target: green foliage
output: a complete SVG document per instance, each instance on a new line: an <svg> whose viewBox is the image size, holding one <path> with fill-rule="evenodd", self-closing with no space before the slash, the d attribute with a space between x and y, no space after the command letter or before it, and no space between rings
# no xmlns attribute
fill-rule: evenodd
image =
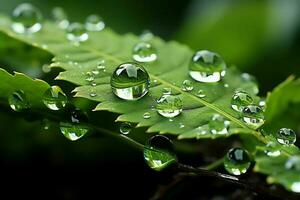
<svg viewBox="0 0 300 200"><path fill-rule="evenodd" d="M208 84L196 82L188 76L188 67L193 51L186 46L173 41L166 42L157 37L150 40L157 51L158 58L155 62L144 64L145 69L149 72L152 83L149 94L137 101L125 101L118 98L111 92L110 81L111 74L118 65L132 60L132 47L141 39L131 34L119 35L109 29L99 32L90 32L88 41L76 46L66 39L64 30L59 29L54 23L45 22L41 31L32 35L16 34L10 28L11 20L4 16L0 16L0 31L10 37L51 53L54 57L51 66L64 69L55 79L71 82L77 86L74 90L76 97L81 97L99 103L94 111L108 111L120 114L116 121L124 121L136 123L138 127L148 127L147 132L155 132L173 134L180 139L189 138L215 138L227 136L234 134L245 134L244 140L247 144L247 137L251 138L251 144L249 148L254 154L253 145L263 149L268 142L275 141L274 137L270 136L264 137L261 130L247 126L241 119L240 114L231 109L231 98L236 90L243 90L251 94L257 104L260 99L257 95L256 83L251 80L246 80L236 68L230 66L223 80L215 84ZM299 150L295 145L280 147L284 157L277 160L278 165L274 165L272 158L257 154L253 157L257 163L255 170L269 175L269 182L282 184L291 191L290 182L300 181L298 176L291 177L295 171L286 172L284 163L293 156L299 154ZM14 77L1 69L0 77L4 84L0 85L2 99L6 99L13 91L22 89L28 95L28 99L36 108L40 108L42 104L42 95L49 85L41 80L33 80L18 72ZM299 81L293 81L289 79L268 96L266 115L268 121L267 126L273 126L274 120L287 109L290 102L299 104L299 96L293 94L299 91ZM172 92L184 101L183 112L172 121L159 115L153 108L156 104L156 100L161 96L163 88L171 88ZM199 131L199 127L207 127L215 114L219 114L231 123L228 134L203 134ZM99 74L95 75L94 86L87 79L89 75L104 60L105 70L100 70ZM181 87L184 80L192 81L194 89L190 92L183 91ZM196 95L200 89L207 97L201 98ZM143 116L145 112L150 113L150 118L145 120ZM273 135L269 131L267 134ZM278 105L281 109L277 110Z"/></svg>

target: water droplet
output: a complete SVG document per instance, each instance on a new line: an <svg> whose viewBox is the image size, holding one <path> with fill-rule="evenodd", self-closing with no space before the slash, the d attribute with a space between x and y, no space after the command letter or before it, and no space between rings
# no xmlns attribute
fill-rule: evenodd
<svg viewBox="0 0 300 200"><path fill-rule="evenodd" d="M100 72L96 69L92 70L92 72L94 75L98 75L99 73Z"/></svg>
<svg viewBox="0 0 300 200"><path fill-rule="evenodd" d="M266 106L266 101L265 100L261 100L260 102L259 100L259 105L265 112Z"/></svg>
<svg viewBox="0 0 300 200"><path fill-rule="evenodd" d="M104 29L105 28L105 24L101 17L97 15L93 14L95 15L91 15L87 17L85 24L85 26L88 31L100 31Z"/></svg>
<svg viewBox="0 0 300 200"><path fill-rule="evenodd" d="M291 170L300 171L300 156L298 155L294 156L292 156L286 161L285 165L285 169L287 170Z"/></svg>
<svg viewBox="0 0 300 200"><path fill-rule="evenodd" d="M49 64L44 64L42 67L42 71L45 73L49 73L51 70L51 68Z"/></svg>
<svg viewBox="0 0 300 200"><path fill-rule="evenodd" d="M198 90L197 95L198 97L202 98L206 97L206 95L203 90L199 89L201 90Z"/></svg>
<svg viewBox="0 0 300 200"><path fill-rule="evenodd" d="M67 97L60 87L58 86L53 86L46 90L43 96L43 102L49 109L54 110L59 110L65 107L67 103Z"/></svg>
<svg viewBox="0 0 300 200"><path fill-rule="evenodd" d="M140 36L140 39L143 41L147 41L151 40L154 36L153 33L148 30L144 30Z"/></svg>
<svg viewBox="0 0 300 200"><path fill-rule="evenodd" d="M107 68L105 66L101 64L102 65L97 65L97 69L103 71Z"/></svg>
<svg viewBox="0 0 300 200"><path fill-rule="evenodd" d="M89 128L81 123L87 121L87 114L79 109L75 109L71 111L70 116L70 122L61 122L60 125L60 129L62 134L68 139L72 141L75 141L83 137L89 130Z"/></svg>
<svg viewBox="0 0 300 200"><path fill-rule="evenodd" d="M10 96L9 95L8 102L11 108L15 111L20 112L26 110L30 108L30 105L27 99L25 93L21 90L20 90L13 92Z"/></svg>
<svg viewBox="0 0 300 200"><path fill-rule="evenodd" d="M295 143L296 141L296 136L295 132L291 129L286 128L282 128L278 131L277 135L277 139L278 143L285 145L291 145Z"/></svg>
<svg viewBox="0 0 300 200"><path fill-rule="evenodd" d="M179 123L179 128L184 128L186 126L182 123Z"/></svg>
<svg viewBox="0 0 300 200"><path fill-rule="evenodd" d="M266 144L266 149L264 150L265 154L271 157L276 157L281 155L281 152L279 148L278 147L277 145L276 147L276 143L272 142L268 142L267 146Z"/></svg>
<svg viewBox="0 0 300 200"><path fill-rule="evenodd" d="M199 138L203 135L205 135L209 133L210 132L208 126L200 126L196 128L197 138Z"/></svg>
<svg viewBox="0 0 300 200"><path fill-rule="evenodd" d="M182 84L182 90L184 91L188 91L188 92L193 90L194 87L193 86L192 82L189 80L184 80Z"/></svg>
<svg viewBox="0 0 300 200"><path fill-rule="evenodd" d="M112 76L110 81L113 93L117 96L122 99L129 100L136 100L141 98L148 93L150 84L150 79L148 74L146 70L140 65L136 63L128 62L120 65L116 68Z"/></svg>
<svg viewBox="0 0 300 200"><path fill-rule="evenodd" d="M165 117L172 118L178 115L182 112L183 103L181 99L177 96L171 95L162 95L157 101L156 109L159 114Z"/></svg>
<svg viewBox="0 0 300 200"><path fill-rule="evenodd" d="M177 162L177 158L173 150L173 145L171 141L166 137L161 135L157 135L150 138L144 148L144 158L148 166L154 170L159 171L160 171L173 164Z"/></svg>
<svg viewBox="0 0 300 200"><path fill-rule="evenodd" d="M38 32L42 27L41 23L42 19L42 17L41 13L37 8L32 5L28 3L24 3L19 5L13 10L12 17L13 22L12 24L12 28L14 32L22 34L26 33L30 34Z"/></svg>
<svg viewBox="0 0 300 200"><path fill-rule="evenodd" d="M172 92L171 88L163 88L162 91L162 93L166 95L170 95Z"/></svg>
<svg viewBox="0 0 300 200"><path fill-rule="evenodd" d="M252 84L250 88L251 89L253 94L257 94L259 93L259 89L257 83L257 81L254 76L251 75L247 73L243 73L241 76L243 81L248 82L252 82Z"/></svg>
<svg viewBox="0 0 300 200"><path fill-rule="evenodd" d="M229 87L229 84L224 84L224 87L227 88Z"/></svg>
<svg viewBox="0 0 300 200"><path fill-rule="evenodd" d="M202 82L209 83L216 82L220 81L223 76L225 76L226 65L223 59L217 54L206 50L196 52L193 56L192 59L189 65L189 73L192 78L197 81Z"/></svg>
<svg viewBox="0 0 300 200"><path fill-rule="evenodd" d="M299 193L300 193L300 182L294 182L290 185L290 189L292 192Z"/></svg>
<svg viewBox="0 0 300 200"><path fill-rule="evenodd" d="M231 103L231 107L235 110L239 112L242 112L245 107L251 105L253 103L253 99L252 98L248 93L241 91L236 91L232 97Z"/></svg>
<svg viewBox="0 0 300 200"><path fill-rule="evenodd" d="M133 47L132 54L134 60L140 62L151 62L156 60L157 58L156 49L149 43L144 42L140 42Z"/></svg>
<svg viewBox="0 0 300 200"><path fill-rule="evenodd" d="M258 106L253 105L249 105L249 106L244 107L242 112L243 114L243 121L249 125L254 127L256 128L262 125L263 125L264 121L264 117L263 110Z"/></svg>
<svg viewBox="0 0 300 200"><path fill-rule="evenodd" d="M98 94L92 91L90 94L90 97L96 97L97 95Z"/></svg>
<svg viewBox="0 0 300 200"><path fill-rule="evenodd" d="M229 121L225 120L226 119L222 116L218 114L214 114L210 122L209 123L209 128L211 133L214 134L227 134L228 132L229 127L230 123Z"/></svg>
<svg viewBox="0 0 300 200"><path fill-rule="evenodd" d="M124 134L125 135L129 134L131 131L132 127L131 123L125 122L123 122L120 126L120 133Z"/></svg>
<svg viewBox="0 0 300 200"><path fill-rule="evenodd" d="M224 160L224 166L227 172L234 175L238 175L245 174L249 168L251 163L250 160L248 153L243 149L241 148L232 148L234 149L230 149L226 156Z"/></svg>
<svg viewBox="0 0 300 200"><path fill-rule="evenodd" d="M55 9L54 7L51 13L52 17L57 25L62 29L66 29L69 25L69 21L68 20L67 15L63 9L64 8L59 7L55 7Z"/></svg>
<svg viewBox="0 0 300 200"><path fill-rule="evenodd" d="M151 116L149 112L145 112L143 115L144 120L145 119L147 119L151 118Z"/></svg>
<svg viewBox="0 0 300 200"><path fill-rule="evenodd" d="M50 121L47 119L43 119L41 123L42 123L42 126L44 130L49 130L50 126Z"/></svg>
<svg viewBox="0 0 300 200"><path fill-rule="evenodd" d="M152 82L150 83L151 87L155 87L155 86L159 85L159 82L155 79L150 81Z"/></svg>
<svg viewBox="0 0 300 200"><path fill-rule="evenodd" d="M93 82L90 84L93 86L97 86L97 83Z"/></svg>
<svg viewBox="0 0 300 200"><path fill-rule="evenodd" d="M90 71L89 73L88 71L87 76L85 80L89 82L93 82L95 79L92 73Z"/></svg>
<svg viewBox="0 0 300 200"><path fill-rule="evenodd" d="M80 44L78 43L83 42L87 40L88 40L89 37L88 34L85 29L83 25L79 23L75 22L70 24L67 29L67 39L70 41L75 43L76 44Z"/></svg>

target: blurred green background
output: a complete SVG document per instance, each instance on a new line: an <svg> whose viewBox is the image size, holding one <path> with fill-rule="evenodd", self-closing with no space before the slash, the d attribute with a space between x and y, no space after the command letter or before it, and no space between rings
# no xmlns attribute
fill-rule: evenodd
<svg viewBox="0 0 300 200"><path fill-rule="evenodd" d="M111 0L107 1L91 0L80 1L76 0L31 0L30 2L41 9L45 17L49 17L52 8L58 6L64 8L71 21L83 22L88 14L98 14L103 17L106 24L117 32L122 33L132 32L139 35L145 30L149 30L158 36L166 40L175 40L187 45L195 50L206 49L217 52L223 56L228 65L235 65L243 71L253 74L257 79L260 86L260 93L263 97L273 88L292 74L300 76L300 4L300 0L189 0L183 1L141 0ZM107 138L97 134L72 144L60 135L57 124L52 124L49 130L44 130L41 121L20 118L3 109L0 113L1 124L0 133L0 162L9 169L19 169L21 165L32 170L21 171L20 176L15 177L23 180L27 178L43 182L43 175L48 181L53 181L51 176L43 174L43 169L51 171L55 170L60 171L53 177L62 177L62 189L57 191L57 195L66 199L74 199L78 193L66 186L75 184L78 175L78 185L95 175L94 179L105 182L108 187L117 187L130 197L131 192L123 185L133 177L134 186L145 192L143 196L150 196L157 187L157 182L162 183L165 179L148 170L143 161L142 154L132 147L112 138ZM46 53L12 40L0 34L0 65L10 71L20 71L32 76L42 78L53 84L60 84L66 91L71 90L72 85L52 80L59 71L44 74L41 69L42 65L49 63L51 56ZM119 125L112 122L116 116L109 113L93 114L93 120L117 131ZM191 155L199 156L200 160L190 161L201 165L205 160L203 149L196 143L192 147L184 144L180 147L191 154L190 149L194 148ZM13 8L25 1L17 0L0 0L0 12L10 14ZM136 129L131 136L142 142L149 136L145 136L143 129ZM95 106L79 100L80 105L87 109ZM183 159L192 160L184 154ZM203 146L208 145L204 142Z"/></svg>

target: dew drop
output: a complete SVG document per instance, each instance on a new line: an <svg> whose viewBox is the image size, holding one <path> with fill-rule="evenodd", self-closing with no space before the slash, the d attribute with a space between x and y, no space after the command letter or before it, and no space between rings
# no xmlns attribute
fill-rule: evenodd
<svg viewBox="0 0 300 200"><path fill-rule="evenodd" d="M75 141L81 138L85 135L86 135L89 130L89 128L81 123L87 121L87 114L79 109L74 109L70 114L70 122L61 122L60 125L60 129L62 134L68 139L72 141Z"/></svg>
<svg viewBox="0 0 300 200"><path fill-rule="evenodd" d="M146 119L150 119L151 117L150 113L149 112L145 112L143 115L143 118Z"/></svg>
<svg viewBox="0 0 300 200"><path fill-rule="evenodd" d="M206 97L206 95L203 90L199 89L201 90L198 90L197 95L198 97L202 98Z"/></svg>
<svg viewBox="0 0 300 200"><path fill-rule="evenodd" d="M226 65L223 59L217 54L206 50L196 52L193 56L192 59L189 65L189 73L192 78L197 81L202 82L209 83L216 82L220 81L223 76L225 76L226 69Z"/></svg>
<svg viewBox="0 0 300 200"><path fill-rule="evenodd" d="M141 98L148 93L150 84L150 79L148 74L146 70L140 65L136 63L131 62L127 62L120 65L116 68L111 77L111 81L110 82L112 89L113 93L117 96L122 99L129 100L136 100Z"/></svg>
<svg viewBox="0 0 300 200"><path fill-rule="evenodd" d="M218 114L214 114L216 115L213 115L211 121L209 123L209 128L211 133L214 134L218 134L222 135L223 134L227 134L229 129L230 122L226 120L225 119L224 117Z"/></svg>
<svg viewBox="0 0 300 200"><path fill-rule="evenodd" d="M93 14L93 15L88 16L85 22L85 28L89 31L100 31L104 29L105 28L105 24L101 17L97 15Z"/></svg>
<svg viewBox="0 0 300 200"><path fill-rule="evenodd" d="M39 31L42 27L41 23L42 19L42 15L39 9L28 3L25 3L18 5L14 10L12 14L12 21L13 19L12 27L13 31L17 33L24 34L24 33L29 34L35 33Z"/></svg>
<svg viewBox="0 0 300 200"><path fill-rule="evenodd" d="M277 135L277 139L278 143L285 145L291 145L295 143L296 141L296 136L295 132L291 129L286 128L282 128L278 131Z"/></svg>
<svg viewBox="0 0 300 200"><path fill-rule="evenodd" d="M169 139L165 136L159 135L157 135L150 138L144 148L144 159L148 166L154 170L159 171L161 171L167 167L177 162L177 156L174 154L173 145L170 139Z"/></svg>
<svg viewBox="0 0 300 200"><path fill-rule="evenodd" d="M89 82L93 82L95 79L93 75L88 75L85 80Z"/></svg>
<svg viewBox="0 0 300 200"><path fill-rule="evenodd" d="M44 130L49 130L50 128L50 121L47 119L43 119L41 123L42 123L42 126Z"/></svg>
<svg viewBox="0 0 300 200"><path fill-rule="evenodd" d="M149 43L143 42L139 42L133 47L132 54L133 59L138 62L151 62L156 60L157 58L156 49Z"/></svg>
<svg viewBox="0 0 300 200"><path fill-rule="evenodd" d="M266 144L266 149L264 150L265 154L271 157L277 157L281 155L281 152L279 148L278 147L277 145L276 147L276 143L272 142L268 142L267 146Z"/></svg>
<svg viewBox="0 0 300 200"><path fill-rule="evenodd" d="M162 93L166 95L170 95L172 92L171 88L163 88L162 91Z"/></svg>
<svg viewBox="0 0 300 200"><path fill-rule="evenodd" d="M242 112L243 114L243 120L247 125L252 126L256 128L264 124L264 117L263 110L258 106L253 105L249 105L249 106L244 107Z"/></svg>
<svg viewBox="0 0 300 200"><path fill-rule="evenodd" d="M91 86L95 86L93 87L97 86L97 83L93 82L92 81Z"/></svg>
<svg viewBox="0 0 300 200"><path fill-rule="evenodd" d="M80 44L78 43L83 42L87 40L88 40L89 36L84 27L82 24L75 22L70 24L67 29L67 35L66 35L68 40L75 43L76 44Z"/></svg>
<svg viewBox="0 0 300 200"><path fill-rule="evenodd" d="M42 71L45 73L49 73L51 70L51 68L49 64L44 64L42 67Z"/></svg>
<svg viewBox="0 0 300 200"><path fill-rule="evenodd" d="M156 109L159 114L165 117L172 118L178 116L182 111L183 103L181 99L178 96L170 95L167 94L160 97L157 101Z"/></svg>
<svg viewBox="0 0 300 200"><path fill-rule="evenodd" d="M234 175L238 175L245 174L249 168L251 163L250 160L250 158L248 154L244 149L240 148L232 148L234 149L230 149L226 156L224 160L224 166L227 172Z"/></svg>
<svg viewBox="0 0 300 200"><path fill-rule="evenodd" d="M184 80L182 84L182 87L181 87L183 91L187 91L188 92L193 90L194 88L192 82L189 80Z"/></svg>
<svg viewBox="0 0 300 200"><path fill-rule="evenodd" d="M131 132L132 128L132 127L131 123L125 122L123 122L120 126L120 133L124 134L125 135L129 134Z"/></svg>
<svg viewBox="0 0 300 200"><path fill-rule="evenodd" d="M95 70L92 70L92 74L97 75L100 73L97 69L93 69Z"/></svg>
<svg viewBox="0 0 300 200"><path fill-rule="evenodd" d="M67 97L60 87L58 86L53 86L46 90L43 96L43 102L49 109L54 110L59 110L65 107L67 103Z"/></svg>
<svg viewBox="0 0 300 200"><path fill-rule="evenodd" d="M285 165L285 169L287 170L291 170L300 171L300 156L298 155L294 155L296 156L292 156L286 161Z"/></svg>
<svg viewBox="0 0 300 200"><path fill-rule="evenodd" d="M64 8L59 7L55 7L55 9L54 7L51 13L52 17L57 25L62 29L66 29L69 25L71 23L69 23L67 15L63 9Z"/></svg>
<svg viewBox="0 0 300 200"><path fill-rule="evenodd" d="M253 99L252 98L248 93L241 91L236 91L232 97L231 104L232 109L233 109L239 112L242 112L245 107L251 105L253 103Z"/></svg>
<svg viewBox="0 0 300 200"><path fill-rule="evenodd" d="M140 39L143 41L147 41L151 40L154 36L153 33L148 30L144 30L140 36Z"/></svg>
<svg viewBox="0 0 300 200"><path fill-rule="evenodd" d="M90 97L97 97L97 93L93 92L90 92L89 96L90 94Z"/></svg>
<svg viewBox="0 0 300 200"><path fill-rule="evenodd" d="M9 96L8 101L8 102L11 108L15 111L19 112L27 110L30 108L30 105L27 99L25 93L21 90L19 90L14 92Z"/></svg>
<svg viewBox="0 0 300 200"><path fill-rule="evenodd" d="M186 126L182 123L179 123L179 128L184 128Z"/></svg>

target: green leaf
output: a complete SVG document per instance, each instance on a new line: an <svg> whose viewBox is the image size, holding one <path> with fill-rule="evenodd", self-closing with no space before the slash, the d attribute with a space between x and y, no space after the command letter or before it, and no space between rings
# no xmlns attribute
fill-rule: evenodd
<svg viewBox="0 0 300 200"><path fill-rule="evenodd" d="M122 36L115 33L109 29L99 32L90 32L88 41L77 46L75 46L65 38L65 32L52 23L45 23L42 31L30 36L14 33L10 28L11 21L3 16L0 22L2 31L12 37L50 52L56 57L53 60L52 67L60 67L65 70L56 79L69 81L79 86L75 90L75 97L83 97L94 101L101 102L94 110L106 110L122 114L118 117L117 121L128 121L137 123L139 127L149 127L148 132L155 132L175 134L183 138L185 134L197 131L199 126L206 125L211 119L214 114L218 113L231 121L232 130L239 128L250 129L239 119L240 115L231 109L231 98L235 90L240 89L247 91L254 96L256 84L250 80L246 81L242 79L240 72L233 67L229 68L223 81L215 84L209 84L196 82L191 79L188 74L188 66L193 52L187 47L176 42L165 42L156 37L150 41L157 50L158 60L152 63L144 65L150 76L152 81L156 80L158 84L152 87L148 95L138 101L125 101L118 98L111 92L110 84L110 75L119 64L132 60L132 56L131 52L133 47L141 39L131 34L127 34ZM155 110L151 109L156 104L156 100L162 95L162 89L166 87L171 88L173 93L180 96L184 102L183 113L172 121L159 115ZM86 73L96 68L98 62L105 60L106 72L102 72L96 79L97 86L91 86L87 79ZM187 79L194 83L194 90L189 93L181 90L182 82ZM207 96L203 99L196 96L197 93L201 88ZM152 117L149 119L144 119L143 114L148 111ZM225 135L215 135L209 134L209 137L222 137ZM98 94L96 97L90 97L91 92ZM197 138L207 137L198 134ZM179 128L182 123L185 128ZM225 87L226 83L230 87Z"/></svg>
<svg viewBox="0 0 300 200"><path fill-rule="evenodd" d="M299 120L300 120L299 108L300 106L300 79L294 80L296 79L292 76L278 86L271 92L268 95L266 103L266 107L265 116L267 121L265 129L271 131L275 131L283 127L287 127L292 128L296 130L300 124Z"/></svg>
<svg viewBox="0 0 300 200"><path fill-rule="evenodd" d="M35 108L43 108L44 105L42 101L42 97L44 93L50 86L45 82L41 80L37 79L32 79L24 74L15 72L15 73L16 74L12 75L3 69L0 68L0 78L1 82L0 87L0 96L1 100L7 102L7 98L14 92L18 90L22 90L25 94L27 99L32 107Z"/></svg>

